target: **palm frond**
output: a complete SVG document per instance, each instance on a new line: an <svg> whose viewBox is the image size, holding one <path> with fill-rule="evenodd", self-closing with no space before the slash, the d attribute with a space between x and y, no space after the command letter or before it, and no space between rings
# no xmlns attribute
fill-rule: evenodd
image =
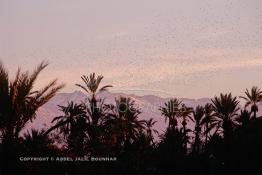
<svg viewBox="0 0 262 175"><path fill-rule="evenodd" d="M74 84L77 86L83 89L85 92L89 93L89 90L87 88L80 84Z"/></svg>
<svg viewBox="0 0 262 175"><path fill-rule="evenodd" d="M105 91L109 90L107 89L114 86L111 85L107 85L102 87L99 89L100 92Z"/></svg>

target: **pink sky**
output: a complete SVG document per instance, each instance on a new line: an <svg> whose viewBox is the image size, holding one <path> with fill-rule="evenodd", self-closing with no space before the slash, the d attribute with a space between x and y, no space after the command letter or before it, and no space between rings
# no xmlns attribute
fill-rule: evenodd
<svg viewBox="0 0 262 175"><path fill-rule="evenodd" d="M78 89L73 85L80 80L80 76L94 71L105 76L105 82L114 85L114 89L123 91L132 90L138 93L139 89L143 89L142 93L151 94L159 90L159 95L171 94L181 97L197 98L202 97L211 97L221 92L232 92L236 95L242 94L245 89L255 85L262 87L262 2L258 0L204 0L200 1L190 0L181 1L169 0L164 1L156 0L128 0L95 1L81 0L77 1L63 0L54 1L48 0L30 0L26 1L12 0L0 0L0 59L9 69L12 75L18 66L27 69L31 69L43 59L49 60L51 64L39 79L39 86L56 77L67 85L64 91L70 92Z"/></svg>

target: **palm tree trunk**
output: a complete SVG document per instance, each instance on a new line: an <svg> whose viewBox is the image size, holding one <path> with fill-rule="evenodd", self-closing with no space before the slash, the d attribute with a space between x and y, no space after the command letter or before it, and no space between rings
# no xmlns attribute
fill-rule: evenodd
<svg viewBox="0 0 262 175"><path fill-rule="evenodd" d="M95 97L95 94L92 94L91 104L92 116L92 124L95 126L97 126L99 117L100 117L99 115L99 111L97 110L99 110L97 106L97 101Z"/></svg>
<svg viewBox="0 0 262 175"><path fill-rule="evenodd" d="M183 128L183 143L184 141L183 145L185 153L187 152L187 140L186 136L187 138L186 127L186 122L184 121L182 122Z"/></svg>
<svg viewBox="0 0 262 175"><path fill-rule="evenodd" d="M232 153L231 151L232 149L231 145L232 141L231 143L232 135L232 126L230 122L228 121L224 121L223 123L224 143L224 150L225 166L226 170L230 170L231 166L231 162L230 160Z"/></svg>
<svg viewBox="0 0 262 175"><path fill-rule="evenodd" d="M200 128L198 127L196 128L195 143L195 153L199 154L200 150Z"/></svg>
<svg viewBox="0 0 262 175"><path fill-rule="evenodd" d="M206 131L205 136L205 143L207 146L208 135L208 131L207 133L208 127L208 123L206 123L206 129L205 133Z"/></svg>

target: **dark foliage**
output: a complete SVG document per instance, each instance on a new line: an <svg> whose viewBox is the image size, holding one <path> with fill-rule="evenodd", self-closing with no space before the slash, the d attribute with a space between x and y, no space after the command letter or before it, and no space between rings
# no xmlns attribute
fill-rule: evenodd
<svg viewBox="0 0 262 175"><path fill-rule="evenodd" d="M105 104L103 99L98 98L96 94L102 91L106 91L112 85L106 85L99 88L103 76L96 77L94 73L89 76L82 76L83 84L76 84L89 95L87 100L78 104L70 101L67 106L59 106L62 115L53 118L52 126L46 130L39 131L34 128L23 135L19 133L29 121L34 119L37 109L49 100L62 86L56 86L55 80L41 90L36 91L32 90L36 77L47 65L42 62L32 74L18 72L14 81L9 81L7 72L1 64L0 67L0 174L25 174L29 175L42 174L127 174L148 174L152 175L169 174L194 175L199 174L207 175L231 173L236 174L253 174L260 171L260 158L262 154L262 118L257 116L258 109L257 105L261 100L261 92L257 87L253 87L251 91L245 90L246 97L240 97L246 99L246 107L251 106L250 110L246 109L239 111L240 107L237 97L233 97L231 93L214 97L211 104L203 106L198 106L194 109L186 106L176 98L172 99L159 108L167 123L164 133L159 136L154 127L155 121L149 116L148 120L139 119L141 112L132 99L124 97L116 98L114 104ZM48 161L44 162L34 161L21 162L20 157L68 157L73 158L84 157L90 160L93 157L116 157L118 161ZM193 123L194 127L189 128L188 123Z"/></svg>

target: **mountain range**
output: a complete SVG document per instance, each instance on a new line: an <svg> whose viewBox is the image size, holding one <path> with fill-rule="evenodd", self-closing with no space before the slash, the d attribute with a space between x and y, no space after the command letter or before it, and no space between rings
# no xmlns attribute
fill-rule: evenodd
<svg viewBox="0 0 262 175"><path fill-rule="evenodd" d="M159 107L164 105L165 101L166 102L173 97L165 98L160 97L153 95L146 95L140 96L132 94L118 93L107 92L104 92L97 94L97 97L105 100L104 103L109 104L115 104L115 99L121 96L128 97L135 101L135 105L141 109L140 119L144 119L148 120L148 119L152 118L157 121L154 127L161 133L166 128L167 124L165 121L165 117L161 115L161 112L159 111ZM84 93L80 91L76 91L71 93L59 93L55 96L38 110L36 118L33 122L28 124L25 130L29 128L35 128L39 129L51 127L52 123L53 118L62 114L58 106L59 105L66 106L70 101L74 101L75 103L79 103L86 100L90 97ZM207 103L211 103L209 98L192 99L182 98L183 103L190 107L194 108L198 105L203 105Z"/></svg>
<svg viewBox="0 0 262 175"><path fill-rule="evenodd" d="M164 106L164 103L174 97L163 98L158 96L152 95L145 95L141 96L132 94L118 93L107 92L103 92L96 95L98 96L96 97L104 99L104 104L115 104L115 99L121 96L130 98L135 101L135 104L140 110L142 112L139 117L146 120L152 118L157 121L157 122L153 128L158 130L161 135L167 126L167 122L165 122L165 117L161 115L161 111L159 111L160 106ZM26 131L31 128L44 129L48 128L52 125L51 120L52 122L53 118L62 114L59 109L58 105L65 106L71 101L75 101L73 102L78 103L85 101L90 97L88 95L80 91L76 91L71 93L59 93L55 96L38 110L35 120L32 122L27 124L26 128L24 129L22 133ZM198 105L204 105L207 103L211 103L211 99L209 98L192 99L186 98L179 98L186 106L195 108ZM258 115L262 115L261 110L262 112L262 104L258 104L259 110ZM188 124L189 128L192 128L193 126L192 122Z"/></svg>

